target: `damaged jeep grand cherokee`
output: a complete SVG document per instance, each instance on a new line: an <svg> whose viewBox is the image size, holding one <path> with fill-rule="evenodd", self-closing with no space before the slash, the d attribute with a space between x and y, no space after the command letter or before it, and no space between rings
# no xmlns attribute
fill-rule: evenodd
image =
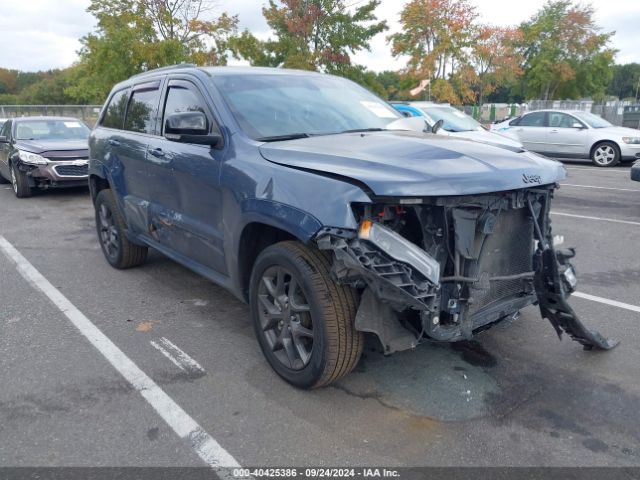
<svg viewBox="0 0 640 480"><path fill-rule="evenodd" d="M560 337L564 332L588 349L611 349L615 343L586 328L566 300L576 285L572 249L555 250L549 214L554 191L566 174L562 164L516 148L495 146L408 130L398 113L381 100L348 80L321 74L278 69L238 68L201 68L185 64L141 74L115 86L90 140L90 184L95 208L98 237L108 263L119 269L144 263L149 246L223 286L249 304L255 332L264 355L277 374L298 388L324 387L353 370L362 352L364 331L376 334L386 354L416 347L420 343L462 341L501 322L513 321L524 307L535 304Z"/></svg>

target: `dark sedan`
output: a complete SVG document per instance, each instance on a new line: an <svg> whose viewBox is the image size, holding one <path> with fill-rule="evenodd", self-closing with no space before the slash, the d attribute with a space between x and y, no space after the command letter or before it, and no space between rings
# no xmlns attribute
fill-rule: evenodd
<svg viewBox="0 0 640 480"><path fill-rule="evenodd" d="M30 197L36 189L80 186L87 186L88 158L88 137L91 131L85 124L75 118L53 117L28 117L7 120L0 131L0 183L11 182L17 198Z"/></svg>

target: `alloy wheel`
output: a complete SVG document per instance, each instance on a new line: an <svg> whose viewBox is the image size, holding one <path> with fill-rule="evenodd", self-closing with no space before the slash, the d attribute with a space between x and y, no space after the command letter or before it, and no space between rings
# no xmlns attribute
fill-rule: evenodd
<svg viewBox="0 0 640 480"><path fill-rule="evenodd" d="M118 255L120 247L119 242L119 237L113 213L106 204L102 203L99 207L98 213L99 219L99 231L101 243L106 254L111 258L116 258Z"/></svg>
<svg viewBox="0 0 640 480"><path fill-rule="evenodd" d="M594 152L594 160L598 165L606 166L612 163L616 157L616 153L613 147L609 145L600 145Z"/></svg>
<svg viewBox="0 0 640 480"><path fill-rule="evenodd" d="M310 306L296 276L282 266L277 265L267 268L263 274L258 289L258 307L262 334L276 359L284 366L293 370L300 370L308 365L312 355L314 334Z"/></svg>

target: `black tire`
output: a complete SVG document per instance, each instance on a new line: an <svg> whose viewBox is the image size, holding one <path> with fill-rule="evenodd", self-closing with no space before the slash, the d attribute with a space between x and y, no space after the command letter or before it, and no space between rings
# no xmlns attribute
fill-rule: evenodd
<svg viewBox="0 0 640 480"><path fill-rule="evenodd" d="M33 189L30 187L28 179L25 173L21 171L12 163L10 164L11 180L13 190L17 198L25 198L33 196Z"/></svg>
<svg viewBox="0 0 640 480"><path fill-rule="evenodd" d="M109 264L118 269L124 269L137 266L145 262L148 252L148 248L134 244L127 239L126 234L126 225L116 204L112 191L109 189L104 189L99 192L96 198L95 205L95 216L98 239L105 257Z"/></svg>
<svg viewBox="0 0 640 480"><path fill-rule="evenodd" d="M258 256L251 275L250 292L250 304L255 333L261 348L268 362L277 374L294 386L303 389L323 387L337 380L352 371L357 364L363 349L363 334L355 329L354 323L358 305L358 295L355 289L335 283L330 276L330 258L319 251L307 247L299 242L286 241L268 247ZM288 300L284 301L285 308L276 301L276 296L266 293L278 288L278 279L268 287L270 272L289 272L289 282L285 273L282 282L282 291ZM284 329L289 327L290 347L300 357L291 362L283 339L278 350L274 337L283 338ZM294 333L301 326L312 333L310 348L308 338L302 347L298 344L303 336L299 332L297 340ZM265 322L273 323L278 315L291 317L287 324L279 328L275 325L268 327ZM306 362L300 354L301 349L308 354ZM277 314L270 314L268 309L274 307ZM307 301L296 309L294 303ZM289 366L282 361L288 356Z"/></svg>
<svg viewBox="0 0 640 480"><path fill-rule="evenodd" d="M597 144L592 148L591 155L592 163L599 167L612 167L617 165L620 161L621 154L619 148L614 142L605 141Z"/></svg>

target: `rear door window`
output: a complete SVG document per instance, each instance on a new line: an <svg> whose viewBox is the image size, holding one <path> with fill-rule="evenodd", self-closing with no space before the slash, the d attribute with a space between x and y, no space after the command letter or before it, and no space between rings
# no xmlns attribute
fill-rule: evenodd
<svg viewBox="0 0 640 480"><path fill-rule="evenodd" d="M108 128L121 129L123 128L128 97L128 90L122 90L115 93L112 97L107 107L101 123L101 125Z"/></svg>
<svg viewBox="0 0 640 480"><path fill-rule="evenodd" d="M545 127L545 112L534 112L523 116L517 126L541 127Z"/></svg>
<svg viewBox="0 0 640 480"><path fill-rule="evenodd" d="M156 124L158 113L158 106L160 97L159 82L156 82L155 88L146 88L133 91L127 110L125 121L124 129L129 131L141 133L155 134Z"/></svg>

